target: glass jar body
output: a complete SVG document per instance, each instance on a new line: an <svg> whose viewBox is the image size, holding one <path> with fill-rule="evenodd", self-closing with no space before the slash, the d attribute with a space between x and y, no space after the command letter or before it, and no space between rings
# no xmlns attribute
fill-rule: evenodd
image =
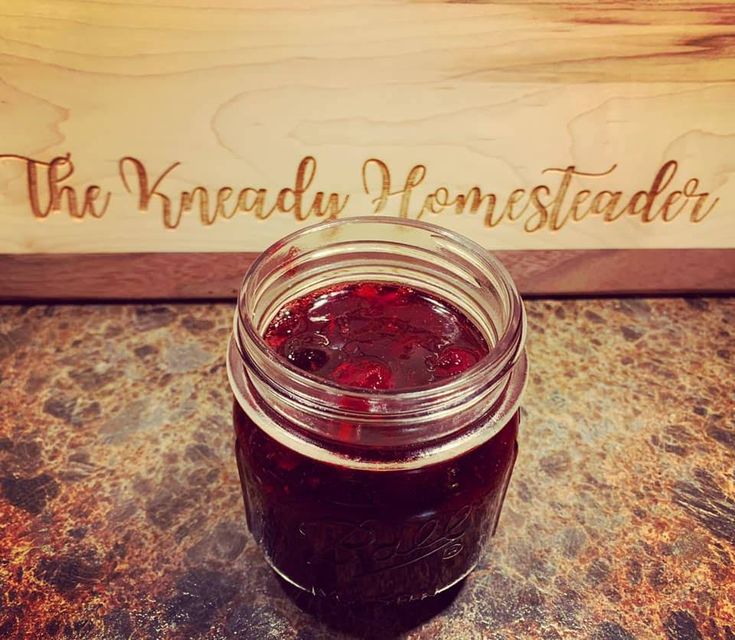
<svg viewBox="0 0 735 640"><path fill-rule="evenodd" d="M235 402L236 454L249 528L273 568L286 580L312 594L345 601L406 602L430 597L454 585L473 569L489 536L494 533L517 453L518 412L488 441L460 456L414 469L382 470L354 469L309 458L278 443L259 428Z"/></svg>

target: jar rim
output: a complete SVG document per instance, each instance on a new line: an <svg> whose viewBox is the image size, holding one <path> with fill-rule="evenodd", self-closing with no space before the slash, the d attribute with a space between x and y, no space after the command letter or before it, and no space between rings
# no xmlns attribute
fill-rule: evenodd
<svg viewBox="0 0 735 640"><path fill-rule="evenodd" d="M241 284L234 321L233 334L236 346L244 360L240 332L245 331L249 345L255 346L262 356L268 358L278 357L278 365L287 370L290 375L315 388L330 392L338 391L346 396L357 398L392 398L406 401L427 400L427 394L440 396L452 395L462 388L488 380L497 380L511 369L523 352L526 327L525 313L519 292L506 268L494 255L479 244L463 235L431 223L387 216L359 216L321 222L297 230L275 242L259 255L246 271ZM509 305L505 326L498 328L498 338L489 348L487 353L461 375L434 381L430 383L405 389L364 389L331 381L297 367L285 358L280 357L267 343L246 313L248 303L254 299L257 285L255 276L272 255L295 241L311 234L338 229L347 225L358 225L362 224L385 224L405 226L425 231L467 251L486 269L495 276Z"/></svg>

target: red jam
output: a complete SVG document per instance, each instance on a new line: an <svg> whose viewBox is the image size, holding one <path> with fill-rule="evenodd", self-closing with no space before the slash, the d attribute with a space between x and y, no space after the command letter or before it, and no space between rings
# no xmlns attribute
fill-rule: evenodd
<svg viewBox="0 0 735 640"><path fill-rule="evenodd" d="M343 385L377 390L394 389L409 389L462 373L489 352L487 343L475 325L453 305L416 289L392 284L367 282L349 284L322 289L292 302L279 311L268 327L264 337L269 346L298 367Z"/></svg>
<svg viewBox="0 0 735 640"><path fill-rule="evenodd" d="M494 532L517 452L518 414L496 435L478 447L455 458L416 468L396 470L358 469L315 460L282 445L258 428L235 402L236 451L250 530L279 574L310 593L346 601L399 602L427 598L457 582L475 566L486 538ZM461 374L489 352L487 343L473 322L451 303L417 289L387 283L361 282L322 289L291 302L278 312L263 336L271 348L299 368L340 385L381 391L410 389Z"/></svg>

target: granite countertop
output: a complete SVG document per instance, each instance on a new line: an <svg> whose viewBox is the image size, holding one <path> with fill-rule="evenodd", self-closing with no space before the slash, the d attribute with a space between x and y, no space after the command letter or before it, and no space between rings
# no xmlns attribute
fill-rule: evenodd
<svg viewBox="0 0 735 640"><path fill-rule="evenodd" d="M304 640L348 637L356 629L385 639L397 634L413 639L588 638L594 640L735 638L735 325L735 298L529 301L531 378L525 398L520 454L497 535L481 564L460 589L446 597L441 611L354 612L354 621L320 609L286 591L272 575L247 532L232 445L231 400L223 360L232 307L226 304L57 306L3 306L0 315L0 638L228 638Z"/></svg>

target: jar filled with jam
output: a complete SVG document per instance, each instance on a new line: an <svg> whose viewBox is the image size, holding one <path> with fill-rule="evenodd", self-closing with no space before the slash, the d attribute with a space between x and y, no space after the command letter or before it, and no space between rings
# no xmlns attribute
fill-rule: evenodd
<svg viewBox="0 0 735 640"><path fill-rule="evenodd" d="M241 287L228 354L228 371L233 392L237 459L249 528L272 568L289 583L312 594L342 602L402 603L428 598L458 583L476 566L485 542L494 533L517 453L520 396L526 380L525 315L521 299L505 268L478 244L438 226L391 218L367 217L328 222L301 230L269 247L251 266Z"/></svg>

